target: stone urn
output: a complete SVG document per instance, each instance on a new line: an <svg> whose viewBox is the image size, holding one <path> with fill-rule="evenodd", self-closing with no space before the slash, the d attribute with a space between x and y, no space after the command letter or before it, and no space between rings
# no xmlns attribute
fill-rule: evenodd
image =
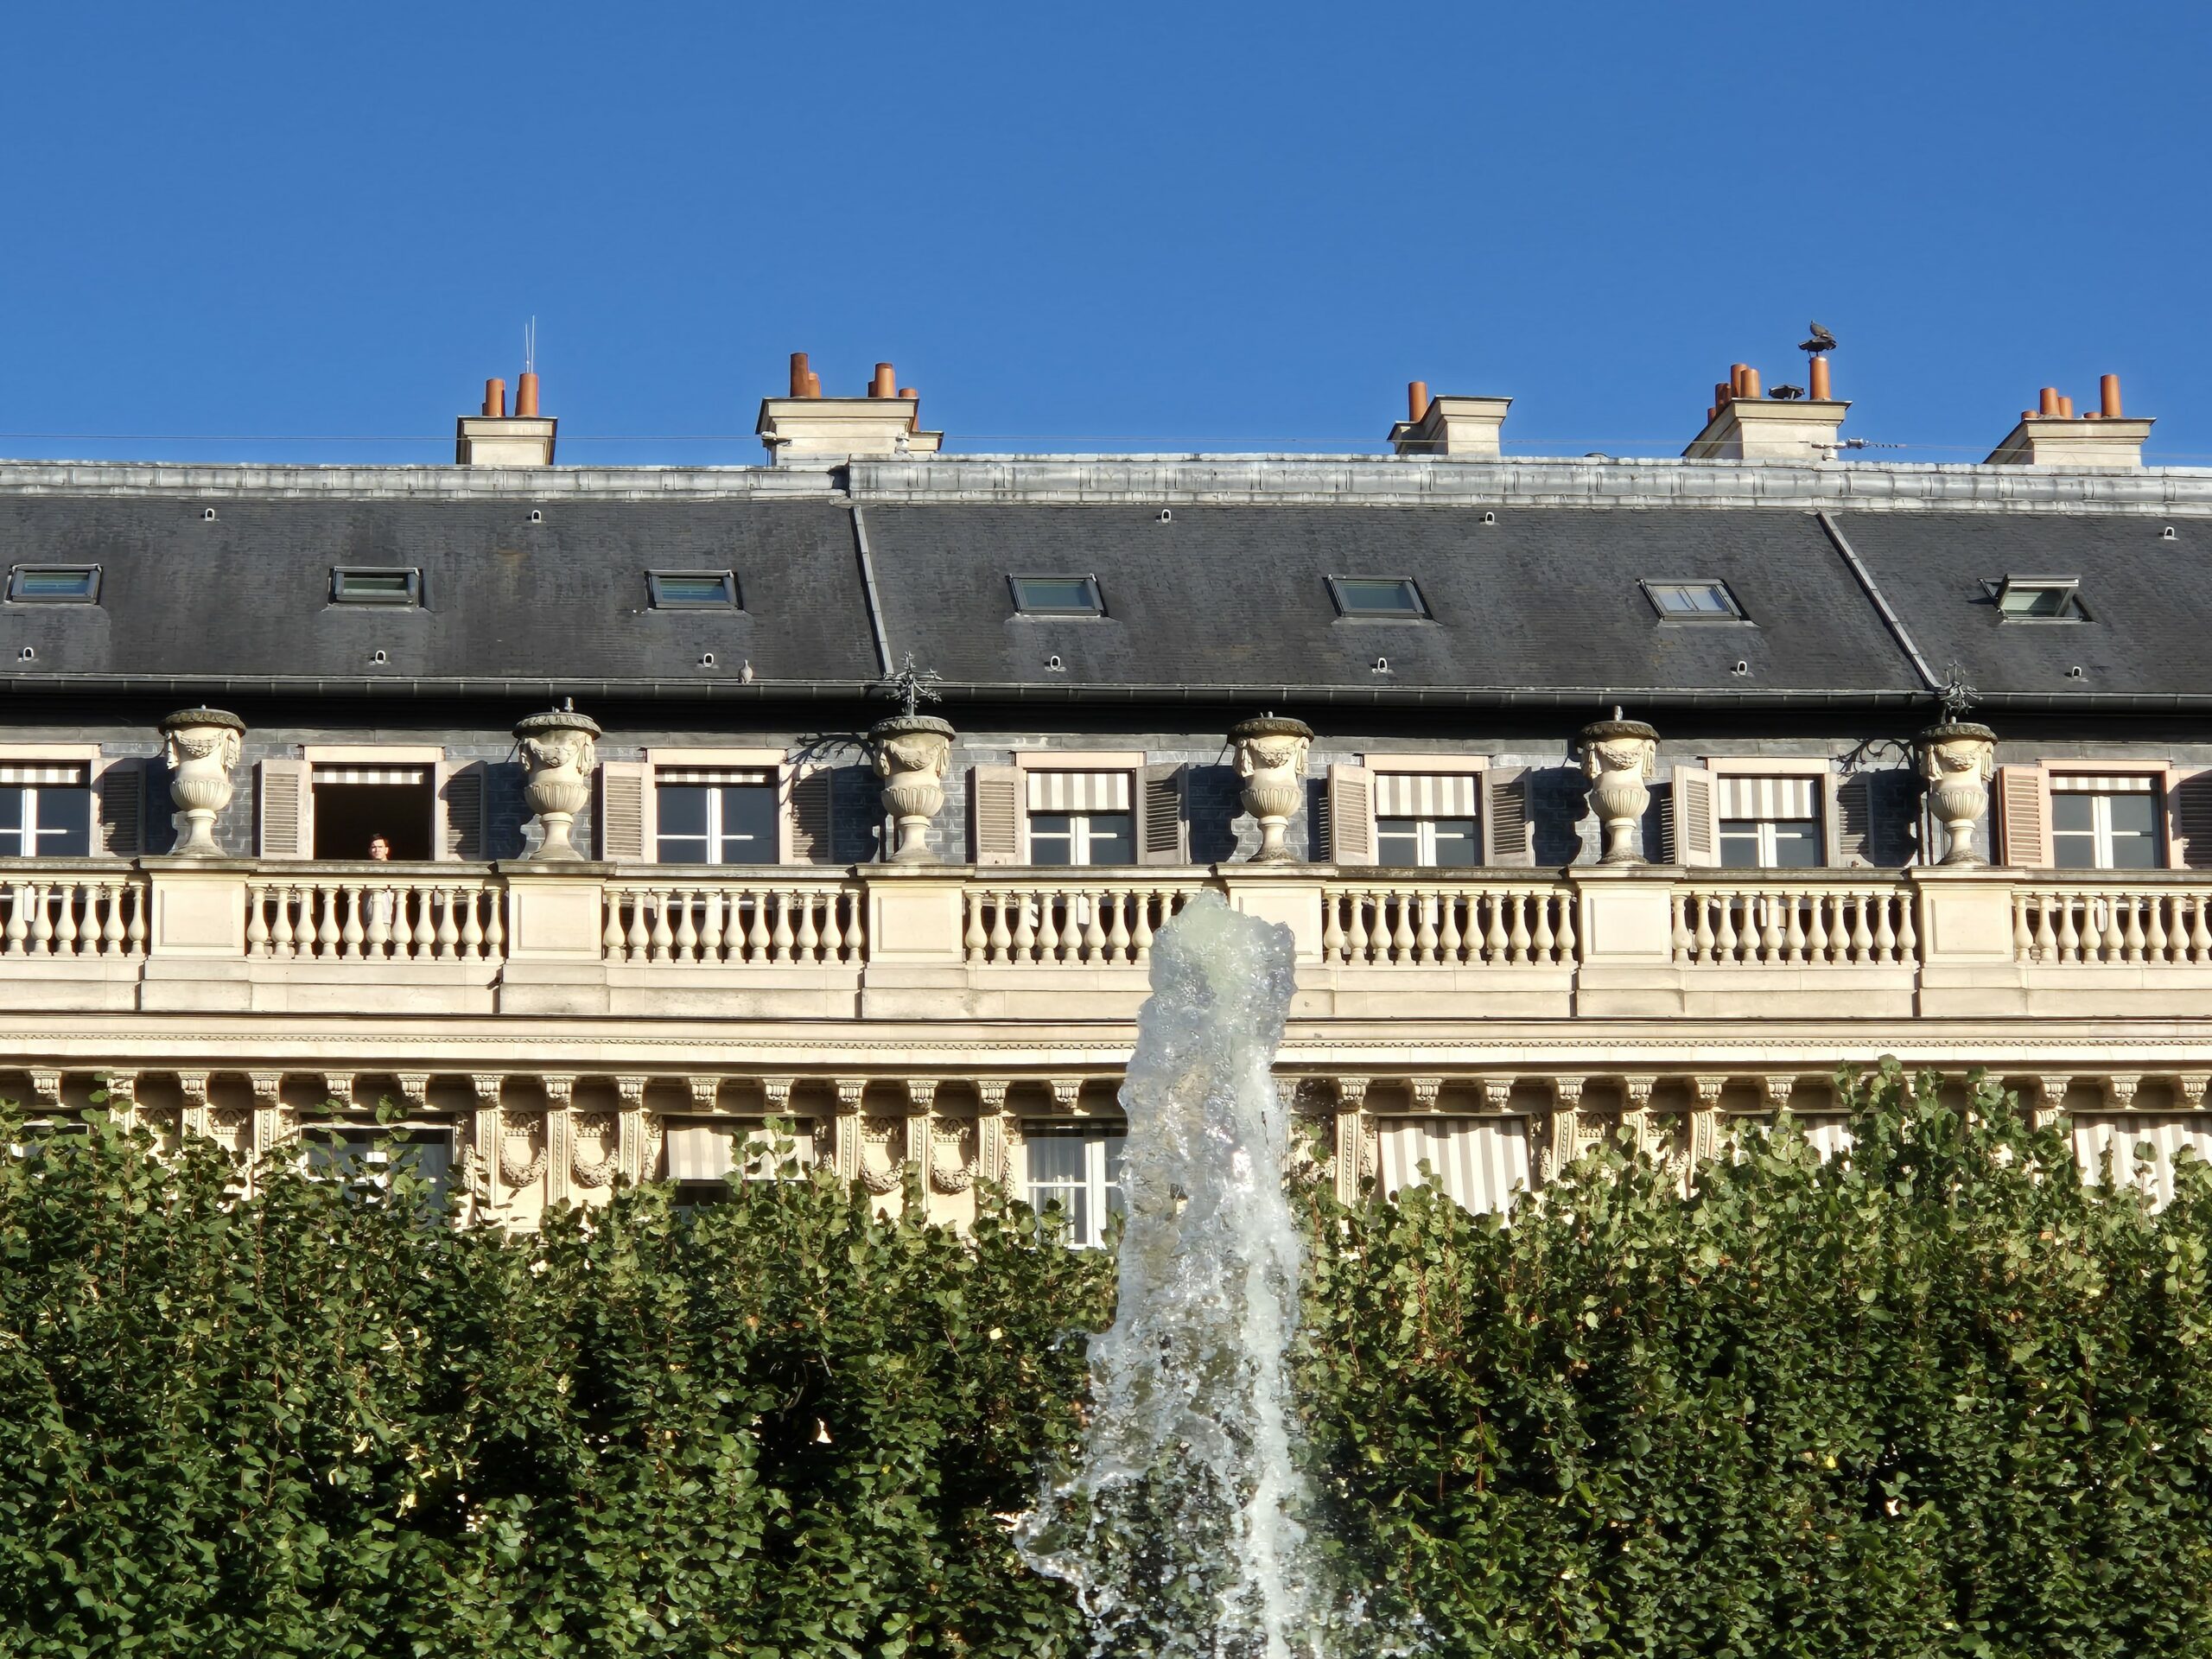
<svg viewBox="0 0 2212 1659"><path fill-rule="evenodd" d="M1922 776L1928 781L1929 803L1947 834L1947 848L1939 863L1950 867L1983 866L1988 862L1986 855L1974 846L1975 826L1987 810L1990 782L1993 776L1996 734L1990 728L1975 722L1950 720L1922 730L1916 738Z"/></svg>
<svg viewBox="0 0 2212 1659"><path fill-rule="evenodd" d="M1578 733L1577 744L1585 773L1592 780L1591 797L1604 829L1605 846L1599 862L1607 865L1628 865L1643 862L1640 827L1649 801L1649 781L1655 772L1656 730L1646 722L1617 718L1587 724Z"/></svg>
<svg viewBox="0 0 2212 1659"><path fill-rule="evenodd" d="M931 862L936 858L926 842L930 823L944 803L943 780L949 768L953 726L940 718L918 714L900 714L880 721L868 731L872 767L882 782L881 802L896 821L898 836L891 861L904 863Z"/></svg>
<svg viewBox="0 0 2212 1659"><path fill-rule="evenodd" d="M222 850L213 838L213 822L234 794L232 773L238 760L245 723L240 717L226 711L203 707L176 711L162 719L158 728L163 736L165 760L171 770L170 798L188 823L188 837L174 849L177 856L219 857Z"/></svg>
<svg viewBox="0 0 2212 1659"><path fill-rule="evenodd" d="M1227 734L1236 750L1236 768L1241 782L1241 804L1260 825L1262 842L1251 859L1255 862L1294 862L1295 855L1284 844L1285 828L1300 806L1304 792L1308 754L1314 733L1306 723L1292 718L1265 715L1238 722Z"/></svg>
<svg viewBox="0 0 2212 1659"><path fill-rule="evenodd" d="M543 828L543 842L531 857L549 861L570 860L581 857L572 841L574 819L590 804L596 760L595 741L602 729L588 717L564 709L524 718L512 729L525 770L524 802Z"/></svg>

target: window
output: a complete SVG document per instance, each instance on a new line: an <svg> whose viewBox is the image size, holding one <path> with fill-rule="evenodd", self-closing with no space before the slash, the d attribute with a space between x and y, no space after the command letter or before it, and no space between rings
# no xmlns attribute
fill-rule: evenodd
<svg viewBox="0 0 2212 1659"><path fill-rule="evenodd" d="M1128 866L1136 862L1130 772L1121 771L1094 772L1033 770L1027 773L1030 860L1033 864L1056 866Z"/></svg>
<svg viewBox="0 0 2212 1659"><path fill-rule="evenodd" d="M2001 583L1986 584L1993 593L2001 618L2005 621L2077 622L2092 620L2080 596L2078 577L2007 575Z"/></svg>
<svg viewBox="0 0 2212 1659"><path fill-rule="evenodd" d="M646 572L651 605L655 609L696 608L719 609L741 609L736 578L733 571L678 570Z"/></svg>
<svg viewBox="0 0 2212 1659"><path fill-rule="evenodd" d="M10 569L6 598L14 602L98 604L103 568L95 564L75 566L43 566L17 565Z"/></svg>
<svg viewBox="0 0 2212 1659"><path fill-rule="evenodd" d="M2161 801L2158 781L2148 776L2059 776L2050 779L2053 863L2061 868L2145 869L2162 867L2164 861L2159 819Z"/></svg>
<svg viewBox="0 0 2212 1659"><path fill-rule="evenodd" d="M442 1128L354 1125L308 1125L299 1133L308 1173L365 1186L384 1188L395 1167L404 1167L430 1185L433 1203L443 1204L453 1160L451 1133Z"/></svg>
<svg viewBox="0 0 2212 1659"><path fill-rule="evenodd" d="M1449 775L1378 772L1373 781L1376 836L1376 862L1385 867L1469 868L1481 862L1477 780L1471 774Z"/></svg>
<svg viewBox="0 0 2212 1659"><path fill-rule="evenodd" d="M1376 1127L1380 1179L1384 1193L1393 1196L1407 1187L1433 1183L1456 1203L1476 1212L1505 1212L1530 1185L1528 1124L1526 1119L1419 1116L1378 1119Z"/></svg>
<svg viewBox="0 0 2212 1659"><path fill-rule="evenodd" d="M1068 1227L1068 1242L1076 1248L1099 1248L1105 1241L1108 1217L1123 1211L1122 1166L1126 1133L1122 1125L1030 1122L1023 1125L1027 1170L1026 1200L1041 1214L1056 1204Z"/></svg>
<svg viewBox="0 0 2212 1659"><path fill-rule="evenodd" d="M1726 868L1798 868L1821 865L1823 843L1820 796L1822 780L1809 777L1722 775L1719 779L1720 864Z"/></svg>
<svg viewBox="0 0 2212 1659"><path fill-rule="evenodd" d="M1660 618L1670 621L1739 621L1746 619L1726 583L1716 580L1645 581L1640 586Z"/></svg>
<svg viewBox="0 0 2212 1659"><path fill-rule="evenodd" d="M1008 576L1015 608L1019 613L1041 616L1096 617L1106 613L1097 579L1091 575L1016 575Z"/></svg>
<svg viewBox="0 0 2212 1659"><path fill-rule="evenodd" d="M336 567L331 572L331 602L337 604L374 604L413 607L421 604L422 582L420 569L394 569Z"/></svg>
<svg viewBox="0 0 2212 1659"><path fill-rule="evenodd" d="M369 860L376 842L383 842L389 860L420 862L432 859L436 804L430 765L364 765L318 763L312 766L311 842L315 858L328 860Z"/></svg>
<svg viewBox="0 0 2212 1659"><path fill-rule="evenodd" d="M766 1120L675 1119L666 1128L663 1158L665 1178L676 1185L680 1203L715 1203L727 1196L733 1176L748 1181L799 1179L816 1160L810 1122L779 1118L772 1131Z"/></svg>
<svg viewBox="0 0 2212 1659"><path fill-rule="evenodd" d="M664 863L721 865L773 864L779 858L778 791L773 772L661 768L656 775L657 860Z"/></svg>
<svg viewBox="0 0 2212 1659"><path fill-rule="evenodd" d="M1430 614L1417 584L1408 577L1327 576L1326 582L1339 617L1354 620L1427 620Z"/></svg>
<svg viewBox="0 0 2212 1659"><path fill-rule="evenodd" d="M69 765L0 765L0 857L88 856L92 850L92 803L86 766Z"/></svg>

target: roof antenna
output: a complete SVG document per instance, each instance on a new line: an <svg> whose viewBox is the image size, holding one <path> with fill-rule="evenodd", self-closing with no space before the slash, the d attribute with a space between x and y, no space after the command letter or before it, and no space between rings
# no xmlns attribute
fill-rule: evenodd
<svg viewBox="0 0 2212 1659"><path fill-rule="evenodd" d="M523 368L524 373L535 372L535 343L537 319L533 315L524 327L524 354Z"/></svg>

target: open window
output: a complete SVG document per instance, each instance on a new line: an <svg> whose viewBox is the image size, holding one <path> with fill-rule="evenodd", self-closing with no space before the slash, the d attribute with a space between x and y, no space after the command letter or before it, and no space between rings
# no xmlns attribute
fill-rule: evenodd
<svg viewBox="0 0 2212 1659"><path fill-rule="evenodd" d="M2079 576L2006 575L2000 581L1984 584L1993 597L2001 619L2006 622L2069 623L2091 621L2091 615L2081 595Z"/></svg>
<svg viewBox="0 0 2212 1659"><path fill-rule="evenodd" d="M438 747L396 746L344 747L308 746L303 759L268 758L257 765L257 848L262 858L409 862L485 856L483 781L480 764L448 762Z"/></svg>

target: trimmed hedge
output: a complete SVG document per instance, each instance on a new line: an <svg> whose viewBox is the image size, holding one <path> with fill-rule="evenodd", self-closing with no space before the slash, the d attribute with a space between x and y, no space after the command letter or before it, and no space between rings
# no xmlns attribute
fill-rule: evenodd
<svg viewBox="0 0 2212 1659"><path fill-rule="evenodd" d="M826 1179L755 1185L688 1217L651 1186L526 1238L424 1226L406 1177L381 1190L273 1172L250 1202L214 1148L194 1142L168 1163L102 1117L0 1165L0 1652L45 1656L1075 1655L1088 1646L1065 1590L1025 1571L1006 1524L1081 1434L1084 1331L1110 1317L1110 1262L1040 1239L1026 1209L991 1196L972 1236L891 1220ZM1353 1206L1306 1191L1314 1242L1300 1381L1330 1552L1375 1613L1369 1635L1456 1656L2212 1656L2212 1383L2206 1372L2212 1179L2191 1168L2163 1215L2080 1183L2063 1137L2031 1129L1993 1090L1966 1116L1890 1071L1872 1083L1848 1162L1823 1166L1788 1129L1681 1197L1669 1175L1603 1148L1505 1227L1421 1192Z"/></svg>

